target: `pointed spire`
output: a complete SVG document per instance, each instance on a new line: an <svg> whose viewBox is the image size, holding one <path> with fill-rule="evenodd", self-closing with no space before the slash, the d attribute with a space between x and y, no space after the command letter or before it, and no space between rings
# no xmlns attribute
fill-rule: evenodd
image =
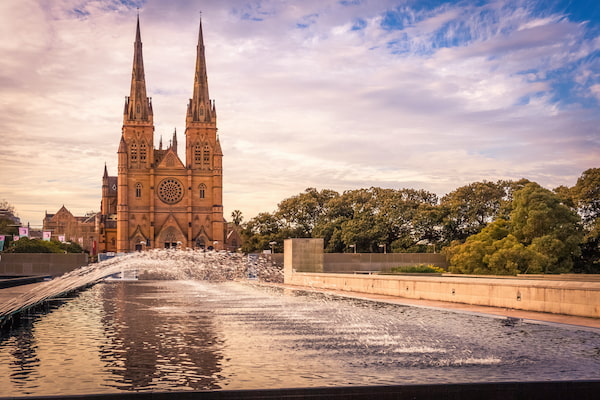
<svg viewBox="0 0 600 400"><path fill-rule="evenodd" d="M159 150L162 150L163 149L162 134L160 136L159 146Z"/></svg>
<svg viewBox="0 0 600 400"><path fill-rule="evenodd" d="M217 134L216 140L214 153L219 156L223 156L222 147L221 149L220 141L218 136Z"/></svg>
<svg viewBox="0 0 600 400"><path fill-rule="evenodd" d="M178 145L177 140L177 135L176 128L174 128L173 138L172 140L173 146L172 144L173 150L177 155L177 149Z"/></svg>
<svg viewBox="0 0 600 400"><path fill-rule="evenodd" d="M103 178L108 178L107 166L105 162L104 171Z"/></svg>
<svg viewBox="0 0 600 400"><path fill-rule="evenodd" d="M147 121L152 122L152 110L151 99L147 97L144 68L143 61L142 46L140 28L139 14L138 13L136 31L136 37L134 45L134 55L132 71L132 78L131 83L130 96L126 99L124 121Z"/></svg>
<svg viewBox="0 0 600 400"><path fill-rule="evenodd" d="M118 153L127 153L127 145L123 136L122 134L118 150L117 154Z"/></svg>
<svg viewBox="0 0 600 400"><path fill-rule="evenodd" d="M189 103L187 119L191 122L211 122L216 116L209 97L208 86L207 72L205 54L205 50L203 40L202 21L200 17L197 51L197 56L195 70L193 96Z"/></svg>

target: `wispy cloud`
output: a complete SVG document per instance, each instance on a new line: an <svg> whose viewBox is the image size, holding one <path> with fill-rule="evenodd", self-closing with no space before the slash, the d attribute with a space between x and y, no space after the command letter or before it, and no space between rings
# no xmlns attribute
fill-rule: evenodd
<svg viewBox="0 0 600 400"><path fill-rule="evenodd" d="M583 170L600 164L600 105L600 21L555 4L515 0L430 2L369 0L355 1L226 1L198 3L192 0L158 1L67 0L59 2L3 2L0 6L0 34L11 39L0 42L0 132L2 143L0 196L13 203L25 221L40 225L44 209L53 212L63 204L77 213L99 208L101 176L105 161L111 174L116 174L116 152L121 131L123 99L129 92L136 12L140 8L146 78L155 113L156 135L168 139L176 126L183 137L187 99L191 96L199 14L202 10L211 97L217 100L219 132L225 155L224 187L226 216L234 209L241 209L247 217L273 209L279 201L310 186L340 190L372 186L422 188L443 194L472 181L529 178L549 187L572 185Z"/></svg>

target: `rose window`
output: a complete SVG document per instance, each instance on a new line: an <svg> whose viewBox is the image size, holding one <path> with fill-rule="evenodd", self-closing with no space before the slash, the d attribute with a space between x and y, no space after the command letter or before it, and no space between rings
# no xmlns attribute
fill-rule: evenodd
<svg viewBox="0 0 600 400"><path fill-rule="evenodd" d="M158 187L158 195L160 200L168 204L174 204L180 201L184 195L184 191L183 186L180 181L174 178L166 178L161 181Z"/></svg>

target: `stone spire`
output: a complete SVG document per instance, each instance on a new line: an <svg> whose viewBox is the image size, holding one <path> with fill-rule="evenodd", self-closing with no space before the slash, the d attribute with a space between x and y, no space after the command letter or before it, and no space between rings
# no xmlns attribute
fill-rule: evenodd
<svg viewBox="0 0 600 400"><path fill-rule="evenodd" d="M124 113L124 123L131 122L153 122L153 115L151 99L147 97L146 90L145 76L143 63L142 46L140 30L139 14L137 18L136 37L134 47L134 54L131 85L130 96L126 98Z"/></svg>
<svg viewBox="0 0 600 400"><path fill-rule="evenodd" d="M176 154L177 154L177 149L178 145L177 140L177 136L176 127L174 130L172 141L173 152Z"/></svg>
<svg viewBox="0 0 600 400"><path fill-rule="evenodd" d="M197 52L197 56L195 70L193 96L188 105L187 122L214 122L216 115L214 104L209 98L207 74L205 55L205 50L203 40L202 22L200 19Z"/></svg>

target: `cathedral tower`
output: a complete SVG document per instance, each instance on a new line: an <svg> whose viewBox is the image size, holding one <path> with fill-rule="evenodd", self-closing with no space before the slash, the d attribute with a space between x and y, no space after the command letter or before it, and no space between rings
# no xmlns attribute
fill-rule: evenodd
<svg viewBox="0 0 600 400"><path fill-rule="evenodd" d="M185 165L177 154L177 134L175 129L170 147L163 148L162 138L158 149L154 149L154 119L151 98L147 96L142 49L139 15L137 21L130 94L125 100L122 132L118 150L118 177L109 177L105 168L103 179L103 192L100 233L100 250L123 252L153 248L226 248L226 224L223 217L222 194L222 152L217 134L215 102L209 98L202 26L200 22L192 96L187 107L185 134L186 138ZM116 214L112 204L108 196L116 197Z"/></svg>

